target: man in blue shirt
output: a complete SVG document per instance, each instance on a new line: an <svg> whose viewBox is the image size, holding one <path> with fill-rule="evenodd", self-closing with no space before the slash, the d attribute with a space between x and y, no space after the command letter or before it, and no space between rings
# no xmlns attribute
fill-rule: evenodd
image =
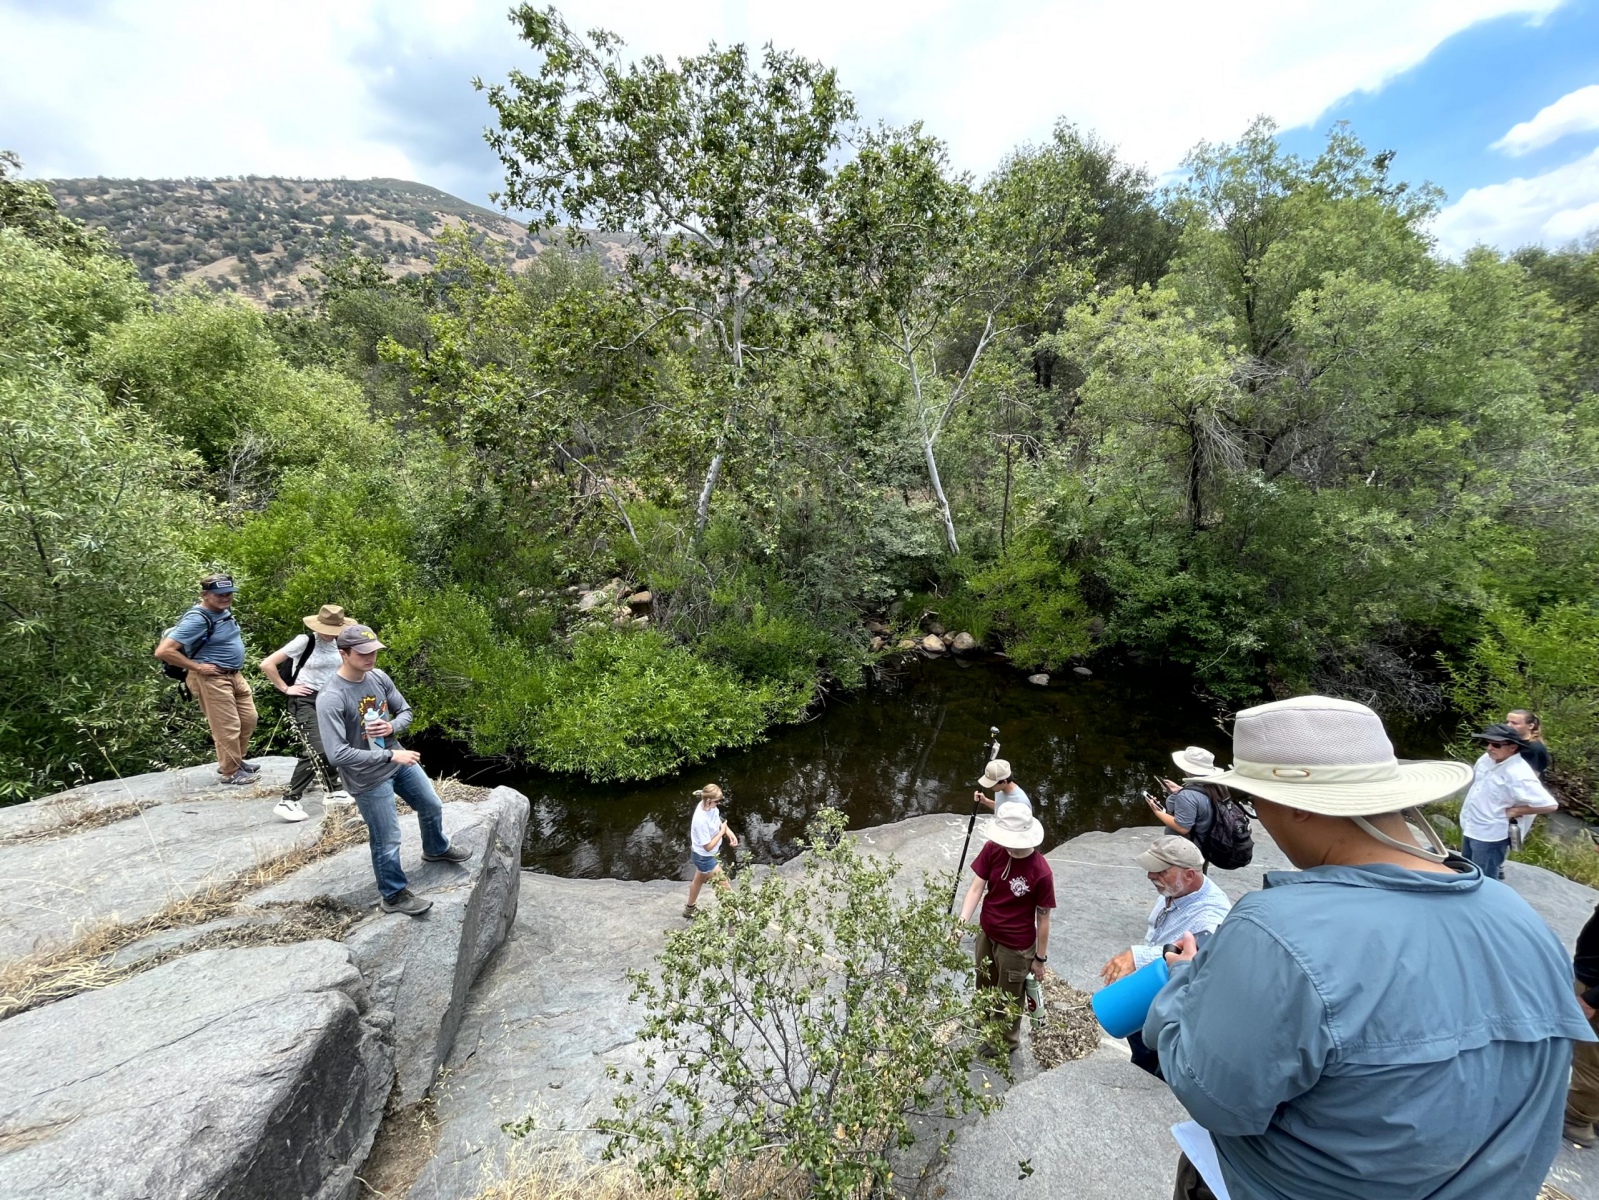
<svg viewBox="0 0 1599 1200"><path fill-rule="evenodd" d="M1432 845L1417 844L1406 812L1453 794L1470 782L1470 767L1455 762L1398 762L1377 714L1353 702L1310 696L1246 709L1236 717L1233 768L1215 780L1256 797L1259 820L1299 871L1269 873L1263 890L1243 897L1198 955L1187 934L1168 958L1172 978L1153 1003L1143 1030L1175 1095L1214 1140L1222 1177L1235 1200L1533 1200L1557 1151L1573 1042L1595 1040L1574 996L1569 962L1556 938L1520 896L1443 848L1417 811L1408 814ZM1185 1155L1179 1162L1177 1198L1192 1200L1212 1194Z"/></svg>
<svg viewBox="0 0 1599 1200"><path fill-rule="evenodd" d="M230 575L218 573L206 576L201 582L200 601L189 609L159 642L153 656L186 671L186 683L204 713L215 744L222 784L245 787L254 782L258 768L244 760L249 742L258 720L251 689L242 672L245 660L245 645L232 609L237 587Z"/></svg>

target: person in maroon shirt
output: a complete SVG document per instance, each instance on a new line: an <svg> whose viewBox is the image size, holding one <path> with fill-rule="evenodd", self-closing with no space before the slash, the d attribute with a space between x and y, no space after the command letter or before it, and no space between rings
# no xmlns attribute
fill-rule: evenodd
<svg viewBox="0 0 1599 1200"><path fill-rule="evenodd" d="M1037 848L1044 838L1042 825L1023 805L1001 803L987 831L988 840L971 865L975 876L961 909L961 923L969 923L980 902L981 913L975 948L977 987L998 988L1019 1002L1005 1039L1012 1052L1020 1046L1021 1012L1028 973L1042 982L1047 955L1051 911L1055 906L1052 870Z"/></svg>

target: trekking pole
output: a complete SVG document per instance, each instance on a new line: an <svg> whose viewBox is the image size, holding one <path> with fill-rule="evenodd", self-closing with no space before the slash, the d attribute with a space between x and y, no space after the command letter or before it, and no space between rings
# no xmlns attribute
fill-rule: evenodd
<svg viewBox="0 0 1599 1200"><path fill-rule="evenodd" d="M322 757L316 750L307 733L293 713L291 710L285 714L289 725L294 732L304 754L311 762L314 776L322 785L325 796L336 790L336 785L329 780L324 770Z"/></svg>
<svg viewBox="0 0 1599 1200"><path fill-rule="evenodd" d="M950 909L952 913L957 911L956 906L960 887L961 875L975 825L975 821L980 809L980 805L975 797L953 885ZM983 765L985 769L988 763L999 756L998 727L990 727L990 741L984 748Z"/></svg>

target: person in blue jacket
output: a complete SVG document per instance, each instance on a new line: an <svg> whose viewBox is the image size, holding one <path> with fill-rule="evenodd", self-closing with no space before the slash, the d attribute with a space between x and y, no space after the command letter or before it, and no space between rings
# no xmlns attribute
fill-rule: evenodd
<svg viewBox="0 0 1599 1200"><path fill-rule="evenodd" d="M1558 1150L1573 1044L1595 1040L1573 993L1571 962L1548 927L1514 891L1445 849L1416 809L1465 788L1472 769L1456 762L1398 762L1377 714L1349 701L1307 695L1242 711L1235 722L1233 768L1214 780L1255 797L1260 822L1299 871L1267 873L1263 890L1244 896L1199 953L1185 934L1143 1028L1176 1097L1214 1140L1222 1180L1234 1200L1533 1200ZM1177 1200L1201 1200L1214 1194L1185 1155L1178 1163ZM1411 824L1427 835L1430 847L1417 843Z"/></svg>

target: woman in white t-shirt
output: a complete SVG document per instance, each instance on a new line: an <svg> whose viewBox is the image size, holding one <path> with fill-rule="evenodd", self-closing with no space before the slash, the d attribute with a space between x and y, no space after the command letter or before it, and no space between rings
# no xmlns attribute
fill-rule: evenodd
<svg viewBox="0 0 1599 1200"><path fill-rule="evenodd" d="M697 900L705 881L718 874L721 865L718 856L723 838L735 849L739 844L718 810L723 791L714 783L692 793L699 801L691 821L690 834L690 853L695 872L683 914L684 918L692 920L695 915Z"/></svg>
<svg viewBox="0 0 1599 1200"><path fill-rule="evenodd" d="M307 630L261 661L261 673L286 697L290 719L300 733L303 750L283 798L273 812L286 821L299 821L308 818L300 799L313 780L319 777L325 792L325 803L349 803L349 796L337 786L337 776L323 749L316 712L316 694L340 668L340 656L334 640L341 627L356 623L339 605L324 605L316 614L302 618Z"/></svg>

